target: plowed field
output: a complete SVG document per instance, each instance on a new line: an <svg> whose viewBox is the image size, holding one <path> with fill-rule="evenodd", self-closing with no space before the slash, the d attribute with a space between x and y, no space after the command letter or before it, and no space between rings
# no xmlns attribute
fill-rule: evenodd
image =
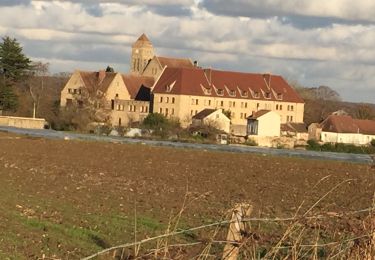
<svg viewBox="0 0 375 260"><path fill-rule="evenodd" d="M254 207L253 215L259 217L290 217L298 211L303 213L315 204L309 214L328 212L339 214L371 207L375 188L375 170L366 165L327 161L308 160L247 154L241 154L133 145L39 139L0 133L0 258L35 259L43 257L73 259L85 256L110 246L134 241L134 220L137 219L137 240L166 231L170 217L179 212L186 198L187 203L180 222L181 228L192 227L220 220L238 202L250 202ZM361 215L339 219L335 225L326 228L335 232L353 230L352 226L366 216Z"/></svg>

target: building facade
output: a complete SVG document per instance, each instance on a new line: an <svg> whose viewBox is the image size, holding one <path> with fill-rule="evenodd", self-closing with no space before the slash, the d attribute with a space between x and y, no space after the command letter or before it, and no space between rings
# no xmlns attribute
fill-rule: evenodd
<svg viewBox="0 0 375 260"><path fill-rule="evenodd" d="M82 102L82 97L87 91L91 92L95 92L94 95L103 96L105 108L109 111L110 117L110 121L113 126L126 125L130 122L141 122L150 110L150 95L151 88L154 82L153 78L133 75L126 75L118 73L113 73L102 71L97 72L75 71L61 92L60 104L62 108L72 105L80 106L80 102Z"/></svg>
<svg viewBox="0 0 375 260"><path fill-rule="evenodd" d="M189 69L181 68L166 68L153 87L153 112L162 114L168 117L174 117L179 119L183 126L187 126L191 123L191 119L194 115L207 108L212 109L221 109L229 112L232 125L232 133L242 135L246 135L247 117L254 112L261 110L270 110L279 114L281 123L292 122L303 122L304 102L293 88L288 85L282 77L273 75L254 74L225 71L211 70L205 70L198 68Z"/></svg>

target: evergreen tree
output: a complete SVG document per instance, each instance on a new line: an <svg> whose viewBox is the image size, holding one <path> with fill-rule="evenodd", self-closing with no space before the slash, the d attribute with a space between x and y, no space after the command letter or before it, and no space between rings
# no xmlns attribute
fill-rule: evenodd
<svg viewBox="0 0 375 260"><path fill-rule="evenodd" d="M15 111L17 108L18 104L18 100L16 95L13 90L13 89L10 85L6 84L0 84L0 110L9 111Z"/></svg>
<svg viewBox="0 0 375 260"><path fill-rule="evenodd" d="M107 65L106 72L112 72L113 74L114 70L112 67L108 66Z"/></svg>
<svg viewBox="0 0 375 260"><path fill-rule="evenodd" d="M30 63L31 63L30 59L23 54L23 50L18 41L7 36L2 38L3 42L0 45L0 68L3 78L2 80L13 81L18 81L22 79L27 73L30 68Z"/></svg>

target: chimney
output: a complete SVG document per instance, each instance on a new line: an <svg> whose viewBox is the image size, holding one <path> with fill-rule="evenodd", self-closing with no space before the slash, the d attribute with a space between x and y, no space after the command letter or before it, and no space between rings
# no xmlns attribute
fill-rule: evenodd
<svg viewBox="0 0 375 260"><path fill-rule="evenodd" d="M99 82L102 82L106 75L106 74L105 70L101 70L97 73Z"/></svg>
<svg viewBox="0 0 375 260"><path fill-rule="evenodd" d="M194 67L198 67L198 61L196 59L194 62Z"/></svg>

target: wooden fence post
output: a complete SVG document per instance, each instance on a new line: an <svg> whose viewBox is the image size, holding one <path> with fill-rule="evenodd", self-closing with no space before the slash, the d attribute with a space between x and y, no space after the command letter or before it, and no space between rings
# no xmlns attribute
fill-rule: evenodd
<svg viewBox="0 0 375 260"><path fill-rule="evenodd" d="M222 259L229 260L236 260L239 254L239 248L240 244L243 240L244 235L249 233L248 227L248 223L243 222L243 220L249 217L251 213L253 208L251 204L245 203L236 204L232 212L231 223L229 227L227 238L227 244L225 245Z"/></svg>

